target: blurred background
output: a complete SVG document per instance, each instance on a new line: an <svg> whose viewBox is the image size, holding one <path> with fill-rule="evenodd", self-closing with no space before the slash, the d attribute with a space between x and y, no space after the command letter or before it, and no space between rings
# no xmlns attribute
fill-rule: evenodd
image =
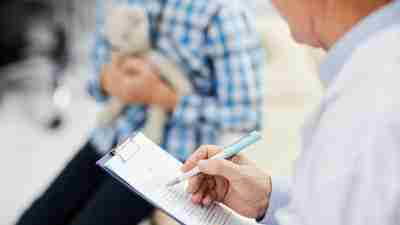
<svg viewBox="0 0 400 225"><path fill-rule="evenodd" d="M0 160L0 178L2 179L0 187L0 225L12 224L25 207L41 192L63 167L68 160L84 142L95 123L94 115L98 109L85 91L85 82L92 72L89 57L95 19L95 0L37 0L25 1L30 4L20 4L24 1L3 0L0 4L0 47L1 51L0 62L0 134L2 153ZM292 166L298 152L300 141L298 132L305 117L318 102L323 90L316 74L318 64L323 54L319 51L295 44L291 39L288 28L284 22L266 1L249 0L251 13L256 19L258 30L262 34L263 44L267 52L264 82L265 103L264 140L246 153L252 158L257 161L261 167L272 170L275 174L288 175L292 172ZM15 15L26 15L22 20ZM24 39L19 35L22 31Z"/></svg>

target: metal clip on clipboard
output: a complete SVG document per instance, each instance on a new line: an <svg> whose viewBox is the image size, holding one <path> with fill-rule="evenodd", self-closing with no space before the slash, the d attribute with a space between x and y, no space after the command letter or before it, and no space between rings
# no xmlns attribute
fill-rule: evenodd
<svg viewBox="0 0 400 225"><path fill-rule="evenodd" d="M114 157L115 156L121 157L120 158L121 160L126 163L127 162L139 151L141 150L141 146L134 140L135 138L138 134L134 134L119 145L110 152L110 155Z"/></svg>

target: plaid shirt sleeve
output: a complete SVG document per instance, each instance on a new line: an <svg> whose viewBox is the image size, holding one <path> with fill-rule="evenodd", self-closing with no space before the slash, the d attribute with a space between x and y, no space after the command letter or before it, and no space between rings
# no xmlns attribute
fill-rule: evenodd
<svg viewBox="0 0 400 225"><path fill-rule="evenodd" d="M185 126L194 126L205 123L221 130L239 132L247 131L260 128L261 114L261 96L262 98L260 79L262 66L264 58L264 53L261 47L257 33L244 14L239 14L234 10L226 8L222 8L213 18L209 27L208 41L209 56L212 62L215 75L214 88L216 92L216 96L205 97L194 94L181 97L180 101L172 117L175 123L181 123Z"/></svg>
<svg viewBox="0 0 400 225"><path fill-rule="evenodd" d="M103 1L97 1L96 10L96 26L94 47L92 51L91 56L93 62L93 66L94 66L92 75L88 83L88 91L90 95L94 97L96 101L101 102L106 102L109 98L103 91L101 86L100 79L101 69L104 64L109 61L110 57L110 48L107 42L104 37L104 6Z"/></svg>

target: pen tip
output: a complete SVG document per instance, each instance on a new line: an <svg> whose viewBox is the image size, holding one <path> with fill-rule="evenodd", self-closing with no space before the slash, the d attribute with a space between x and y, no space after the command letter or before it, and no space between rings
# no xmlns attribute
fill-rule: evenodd
<svg viewBox="0 0 400 225"><path fill-rule="evenodd" d="M176 179L166 184L167 187L171 187L174 186L179 183L179 180L176 180Z"/></svg>

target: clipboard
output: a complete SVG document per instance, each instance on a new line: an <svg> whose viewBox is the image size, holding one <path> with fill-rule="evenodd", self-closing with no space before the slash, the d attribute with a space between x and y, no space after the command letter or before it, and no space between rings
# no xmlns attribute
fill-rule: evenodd
<svg viewBox="0 0 400 225"><path fill-rule="evenodd" d="M99 166L111 176L133 192L154 206L159 209L164 213L172 218L177 222L180 224L184 225L185 224L165 209L160 206L155 202L148 198L140 192L137 190L130 184L125 180L119 176L116 172L108 168L107 169L106 163L110 161L113 157L118 157L122 159L123 161L127 162L134 156L134 152L131 152L131 154L124 153L124 148L130 143L136 144L135 143L135 138L139 135L143 135L140 133L134 133L134 134L119 145L113 149L112 149L96 163Z"/></svg>
<svg viewBox="0 0 400 225"><path fill-rule="evenodd" d="M97 162L97 165L132 191L150 203L181 224L196 225L212 225L216 224L221 225L255 225L256 221L242 217L219 203L215 203L210 206L200 206L193 204L190 200L190 195L185 191L184 184L178 184L171 189L166 186L167 182L176 177L180 172L181 162L174 158L146 137L141 133L136 133L114 149L113 149Z"/></svg>

